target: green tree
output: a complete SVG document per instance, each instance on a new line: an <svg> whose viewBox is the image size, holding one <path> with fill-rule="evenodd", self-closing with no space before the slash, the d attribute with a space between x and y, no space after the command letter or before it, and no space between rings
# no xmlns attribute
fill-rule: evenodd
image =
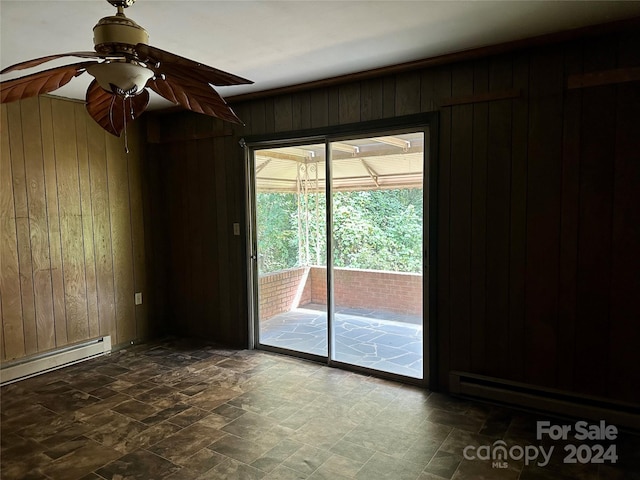
<svg viewBox="0 0 640 480"><path fill-rule="evenodd" d="M257 228L259 263L261 272L271 272L294 267L298 262L298 237L296 216L297 212L297 202L296 195L292 193L258 193L256 201L257 218L259 219Z"/></svg>
<svg viewBox="0 0 640 480"><path fill-rule="evenodd" d="M422 240L423 198L422 189L395 189L370 191L336 192L333 197L333 244L334 266L341 267L408 272L422 272ZM297 196L291 193L264 193L258 195L259 241L259 250L261 257L261 271L268 272L296 266L306 258L305 240L308 221L309 241L309 255L308 264L326 264L325 195L309 195L308 200L309 214L303 211L299 219ZM299 242L298 228L299 222L302 226L302 242ZM303 245L304 252L299 256L298 243Z"/></svg>

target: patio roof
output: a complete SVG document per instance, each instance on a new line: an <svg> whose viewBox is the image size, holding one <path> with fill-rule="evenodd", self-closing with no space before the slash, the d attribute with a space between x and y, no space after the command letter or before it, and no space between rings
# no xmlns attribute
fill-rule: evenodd
<svg viewBox="0 0 640 480"><path fill-rule="evenodd" d="M422 132L415 133L357 139L331 143L333 191L345 191L375 189L423 188L423 161L424 141ZM312 184L309 188L324 191L326 166L324 144L294 146L256 150L256 184L258 192L297 192L299 188L298 181L302 180Z"/></svg>

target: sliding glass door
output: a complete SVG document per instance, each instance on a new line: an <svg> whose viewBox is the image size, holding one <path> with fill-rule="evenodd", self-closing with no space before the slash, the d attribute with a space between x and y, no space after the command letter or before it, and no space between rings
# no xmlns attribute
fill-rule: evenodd
<svg viewBox="0 0 640 480"><path fill-rule="evenodd" d="M331 284L334 303L332 322L332 360L395 374L418 378L423 376L423 299L422 291L423 239L423 194L424 134L420 132L340 140L330 143L332 271Z"/></svg>
<svg viewBox="0 0 640 480"><path fill-rule="evenodd" d="M424 378L423 306L424 198L425 133L423 128L412 131L392 131L356 136L327 137L318 141L261 145L251 148L249 163L252 176L252 216L254 275L255 334L257 347L308 357L351 368L371 370L418 380Z"/></svg>
<svg viewBox="0 0 640 480"><path fill-rule="evenodd" d="M325 168L325 143L255 150L253 158L255 181L255 230L257 237L257 276L258 334L259 344L324 357L328 356L328 333L326 295L317 294L327 292L318 285L318 277L326 278L326 248L323 239L326 235Z"/></svg>

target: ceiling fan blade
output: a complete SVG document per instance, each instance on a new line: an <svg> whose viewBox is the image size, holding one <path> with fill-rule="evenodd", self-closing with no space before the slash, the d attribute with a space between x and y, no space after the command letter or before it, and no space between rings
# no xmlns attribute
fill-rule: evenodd
<svg viewBox="0 0 640 480"><path fill-rule="evenodd" d="M179 104L192 111L212 116L234 123L243 124L243 123L226 103L222 97L207 83L198 82L185 78L173 78L168 76L163 79L158 77L148 81L147 86L157 93L171 102Z"/></svg>
<svg viewBox="0 0 640 480"><path fill-rule="evenodd" d="M61 87L66 84L73 78L83 73L89 65L99 63L94 61L78 63L55 68L11 80L0 82L0 97L1 103L5 103L23 99L51 92Z"/></svg>
<svg viewBox="0 0 640 480"><path fill-rule="evenodd" d="M140 43L136 45L135 50L140 60L149 64L149 68L153 69L158 74L165 73L165 68L171 65L177 65L186 70L194 70L201 74L206 76L208 83L218 86L227 86L245 84L252 84L252 81L232 74L174 54L146 44Z"/></svg>
<svg viewBox="0 0 640 480"><path fill-rule="evenodd" d="M96 80L93 80L87 91L86 98L86 107L89 114L103 129L118 137L126 127L128 123L132 121L144 112L149 102L149 94L146 89L137 95L125 98L106 91L100 87Z"/></svg>
<svg viewBox="0 0 640 480"><path fill-rule="evenodd" d="M0 71L0 74L3 74L18 70L21 70L34 67L52 60L69 56L70 57L105 59L120 59L125 57L122 55L101 54L96 52L69 52L71 53L57 54L38 58L18 63L10 66Z"/></svg>

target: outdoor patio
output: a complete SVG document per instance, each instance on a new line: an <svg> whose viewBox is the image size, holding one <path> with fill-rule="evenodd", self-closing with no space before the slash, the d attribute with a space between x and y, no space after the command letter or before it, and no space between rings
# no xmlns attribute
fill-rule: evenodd
<svg viewBox="0 0 640 480"><path fill-rule="evenodd" d="M423 379L422 316L406 315L385 311L360 308L345 308L337 307L335 312L334 331L335 356L334 360L415 378ZM260 344L305 352L327 357L327 337L326 306L312 303L274 316L260 323Z"/></svg>

